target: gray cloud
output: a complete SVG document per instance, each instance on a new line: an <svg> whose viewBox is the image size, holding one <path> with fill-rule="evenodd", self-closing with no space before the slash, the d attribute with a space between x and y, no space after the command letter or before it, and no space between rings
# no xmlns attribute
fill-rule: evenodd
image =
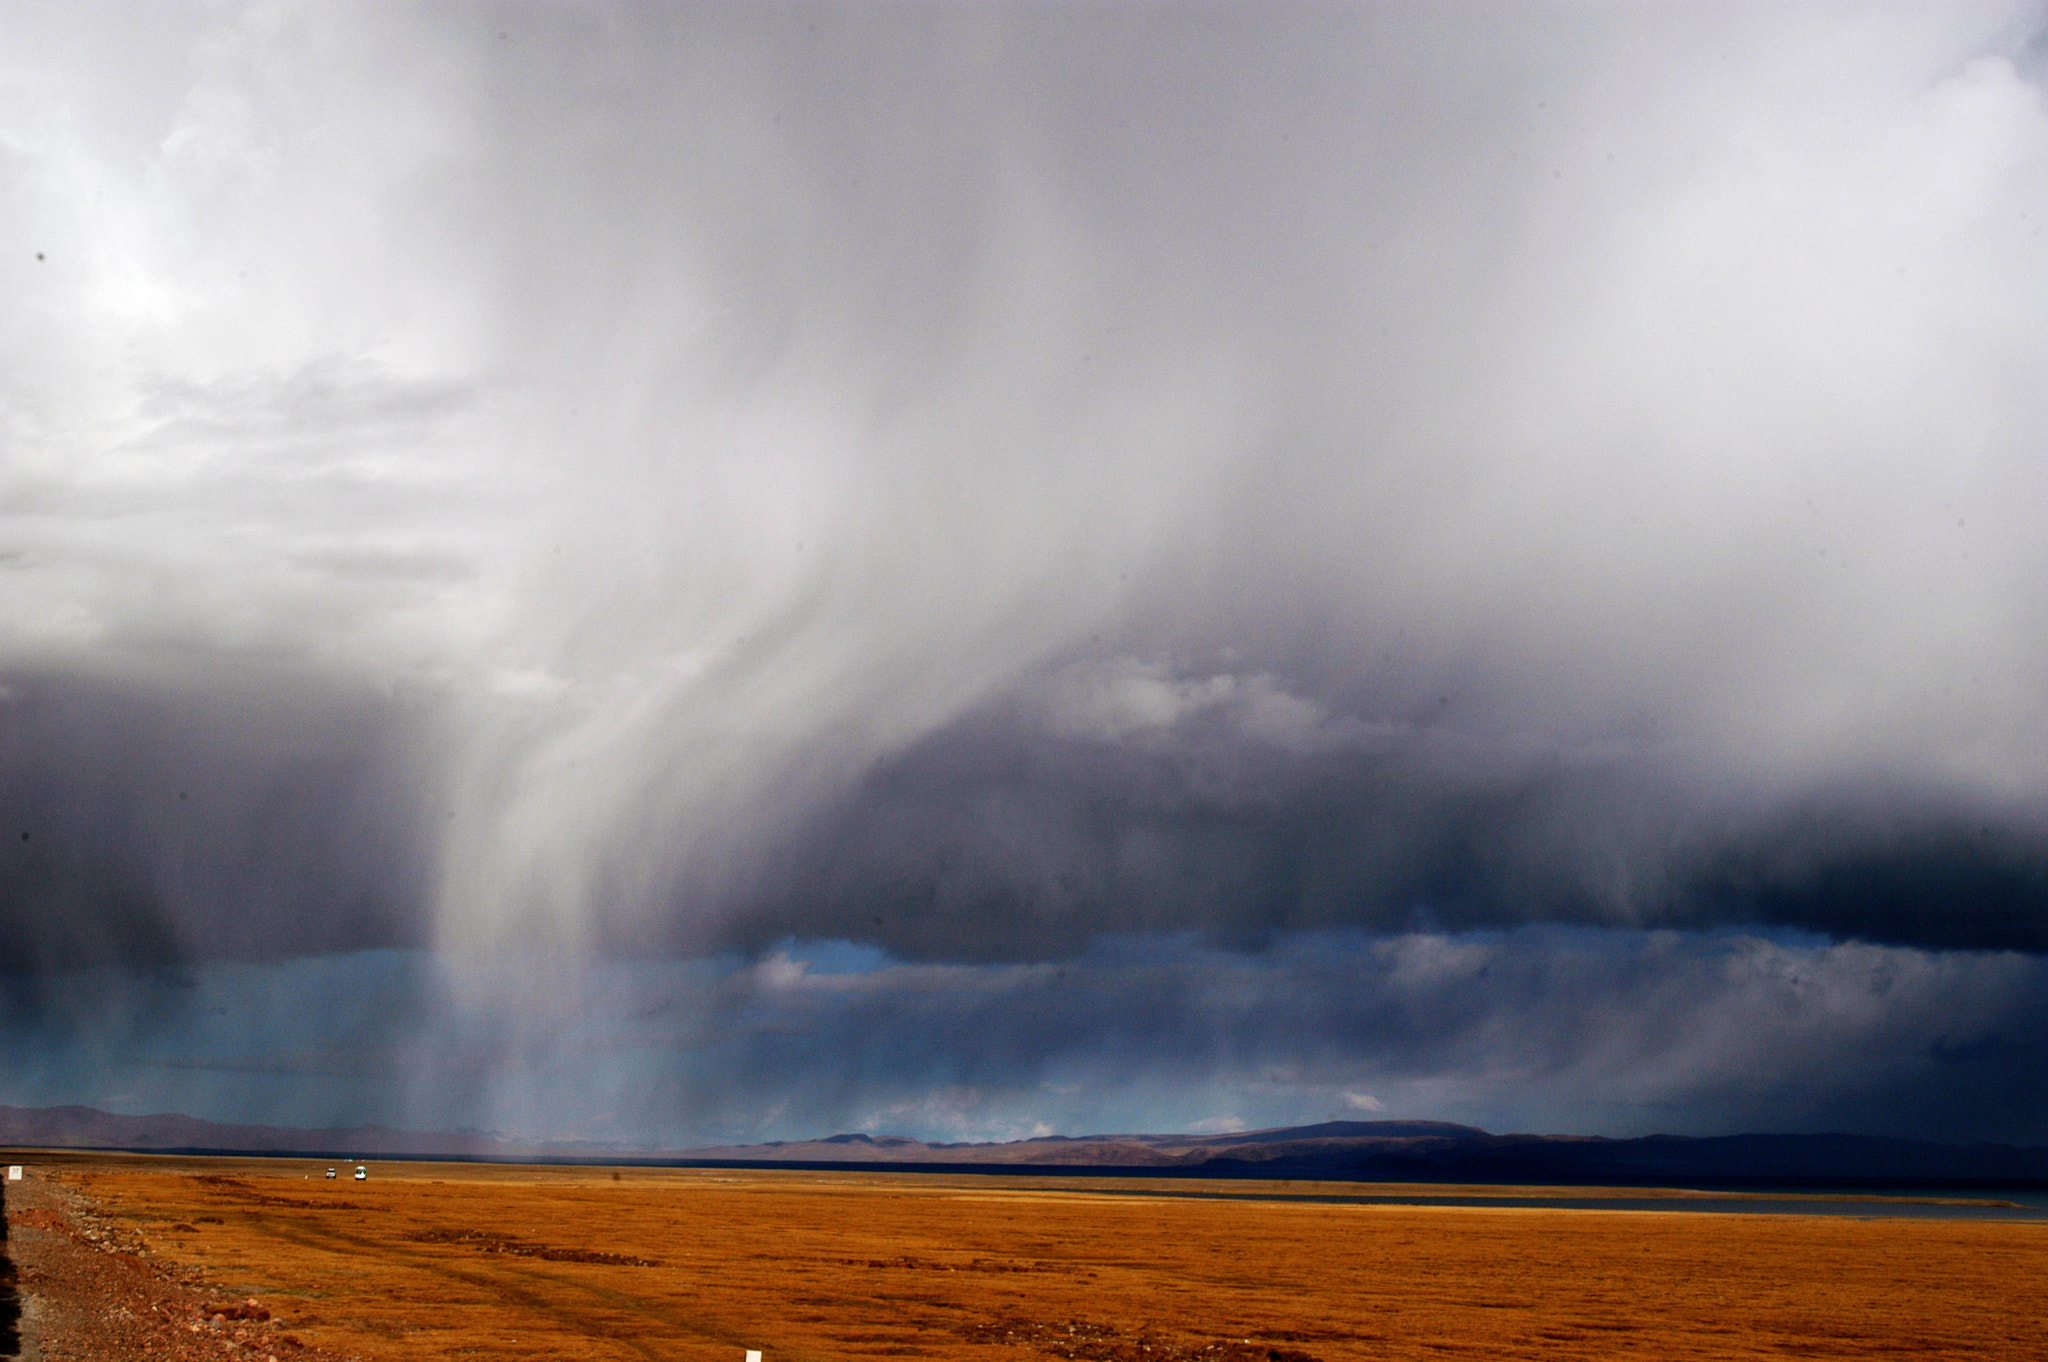
<svg viewBox="0 0 2048 1362"><path fill-rule="evenodd" d="M2040 950L2044 927L2041 462L2048 179L2039 11L2027 6L1539 8L551 7L386 7L10 14L0 81L0 635L10 816L60 830L4 867L14 977L67 967L426 945L469 964L765 948L783 937L869 941L922 963L1073 960L1104 935L1181 932L1269 953L1303 932L1773 925L1910 948ZM203 821L150 802L190 770L217 792Z"/></svg>
<svg viewBox="0 0 2048 1362"><path fill-rule="evenodd" d="M1973 790L1863 782L1784 792L1716 789L1649 743L1621 741L1572 749L1504 746L1435 722L1337 719L1259 677L1209 676L1177 681L1119 665L1078 701L1078 714L989 716L941 734L881 769L819 830L775 890L735 920L741 943L855 931L912 958L1048 957L1075 950L1096 932L1200 930L1216 941L1257 948L1288 932L1345 926L1392 930L1552 922L1685 928L1767 923L1900 945L2038 951L2048 944L2048 838L2034 809ZM1070 672L1059 698L1075 704Z"/></svg>
<svg viewBox="0 0 2048 1362"><path fill-rule="evenodd" d="M0 926L11 1001L41 975L119 963L153 970L216 957L256 959L384 945L417 944L429 939L434 820L431 772L419 770L409 750L431 732L425 717L400 699L339 689L244 660L225 676L217 658L173 684L181 659L160 660L143 686L112 678L16 673L0 695Z"/></svg>

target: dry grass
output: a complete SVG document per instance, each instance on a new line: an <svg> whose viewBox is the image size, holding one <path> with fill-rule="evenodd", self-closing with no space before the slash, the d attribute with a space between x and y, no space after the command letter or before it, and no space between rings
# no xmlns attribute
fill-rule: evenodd
<svg viewBox="0 0 2048 1362"><path fill-rule="evenodd" d="M326 1182L309 1162L111 1158L78 1162L62 1174L139 1233L151 1253L202 1268L236 1296L259 1296L309 1342L372 1359L739 1359L741 1348L764 1348L769 1362L896 1357L991 1359L1265 1356L1289 1350L1332 1362L1461 1354L1491 1358L1923 1357L2042 1358L2048 1228L2036 1223L1572 1210L1429 1209L1173 1199L1071 1191L1047 1179L666 1170L585 1170L381 1164L367 1183Z"/></svg>

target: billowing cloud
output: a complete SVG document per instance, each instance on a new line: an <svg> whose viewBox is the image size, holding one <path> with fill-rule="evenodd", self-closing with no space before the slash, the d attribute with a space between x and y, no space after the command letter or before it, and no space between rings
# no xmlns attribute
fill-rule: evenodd
<svg viewBox="0 0 2048 1362"><path fill-rule="evenodd" d="M542 978L613 979L634 962L762 958L780 942L858 942L908 970L1055 970L1123 939L1188 951L1183 978L1312 978L1315 942L1585 929L1618 962L1667 931L1719 960L1729 932L1814 933L1816 960L2031 961L2048 943L2041 431L2048 425L2048 136L2041 15L2033 6L1191 9L252 6L9 14L0 91L0 771L2 976L30 1026L57 971L308 965L395 950L480 1018L515 1015ZM1362 1074L1329 1082L1317 1112L1412 1106L1427 1089ZM1699 1083L1670 1100L1769 1117L1792 1088ZM508 1043L455 1087L506 1101L525 1052ZM1737 1000L1747 985L1679 953L1640 967ZM1275 1035L1336 1035L1352 1022L1294 1015L1274 985ZM1653 1052L1651 1024L1613 1013L1614 1044ZM1216 1056L1155 1069L1195 1089ZM891 1102L955 1091L933 1068ZM1108 1003L1069 1024L1115 1033Z"/></svg>

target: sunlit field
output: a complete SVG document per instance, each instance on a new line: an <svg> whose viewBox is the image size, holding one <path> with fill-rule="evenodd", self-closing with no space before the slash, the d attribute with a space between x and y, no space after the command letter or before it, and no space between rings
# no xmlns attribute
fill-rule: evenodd
<svg viewBox="0 0 2048 1362"><path fill-rule="evenodd" d="M1311 1357L1321 1359L1486 1357L2040 1356L2048 1225L2029 1223L1722 1213L1389 1207L1144 1195L1186 1184L950 1176L373 1164L368 1182L324 1179L325 1163L108 1157L51 1170L101 1203L118 1235L153 1255L202 1270L234 1295L258 1297L305 1341L372 1359L722 1359L761 1348L768 1362L886 1357L1037 1358Z"/></svg>

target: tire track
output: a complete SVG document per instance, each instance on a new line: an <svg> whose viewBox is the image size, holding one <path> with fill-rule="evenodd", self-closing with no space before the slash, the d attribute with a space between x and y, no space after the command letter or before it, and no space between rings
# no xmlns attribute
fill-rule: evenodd
<svg viewBox="0 0 2048 1362"><path fill-rule="evenodd" d="M588 1339L617 1343L651 1362L674 1362L674 1355L646 1339L620 1332L615 1315L638 1316L671 1334L682 1334L738 1353L763 1346L759 1335L749 1336L723 1322L688 1317L663 1303L598 1283L557 1275L526 1259L515 1259L472 1267L447 1257L326 1226L253 1217L249 1229L305 1249L378 1257L483 1291L495 1302L514 1304L534 1316ZM824 1362L812 1354L777 1346L774 1353L788 1362ZM563 1304L563 1293L575 1293L611 1310L579 1309Z"/></svg>

